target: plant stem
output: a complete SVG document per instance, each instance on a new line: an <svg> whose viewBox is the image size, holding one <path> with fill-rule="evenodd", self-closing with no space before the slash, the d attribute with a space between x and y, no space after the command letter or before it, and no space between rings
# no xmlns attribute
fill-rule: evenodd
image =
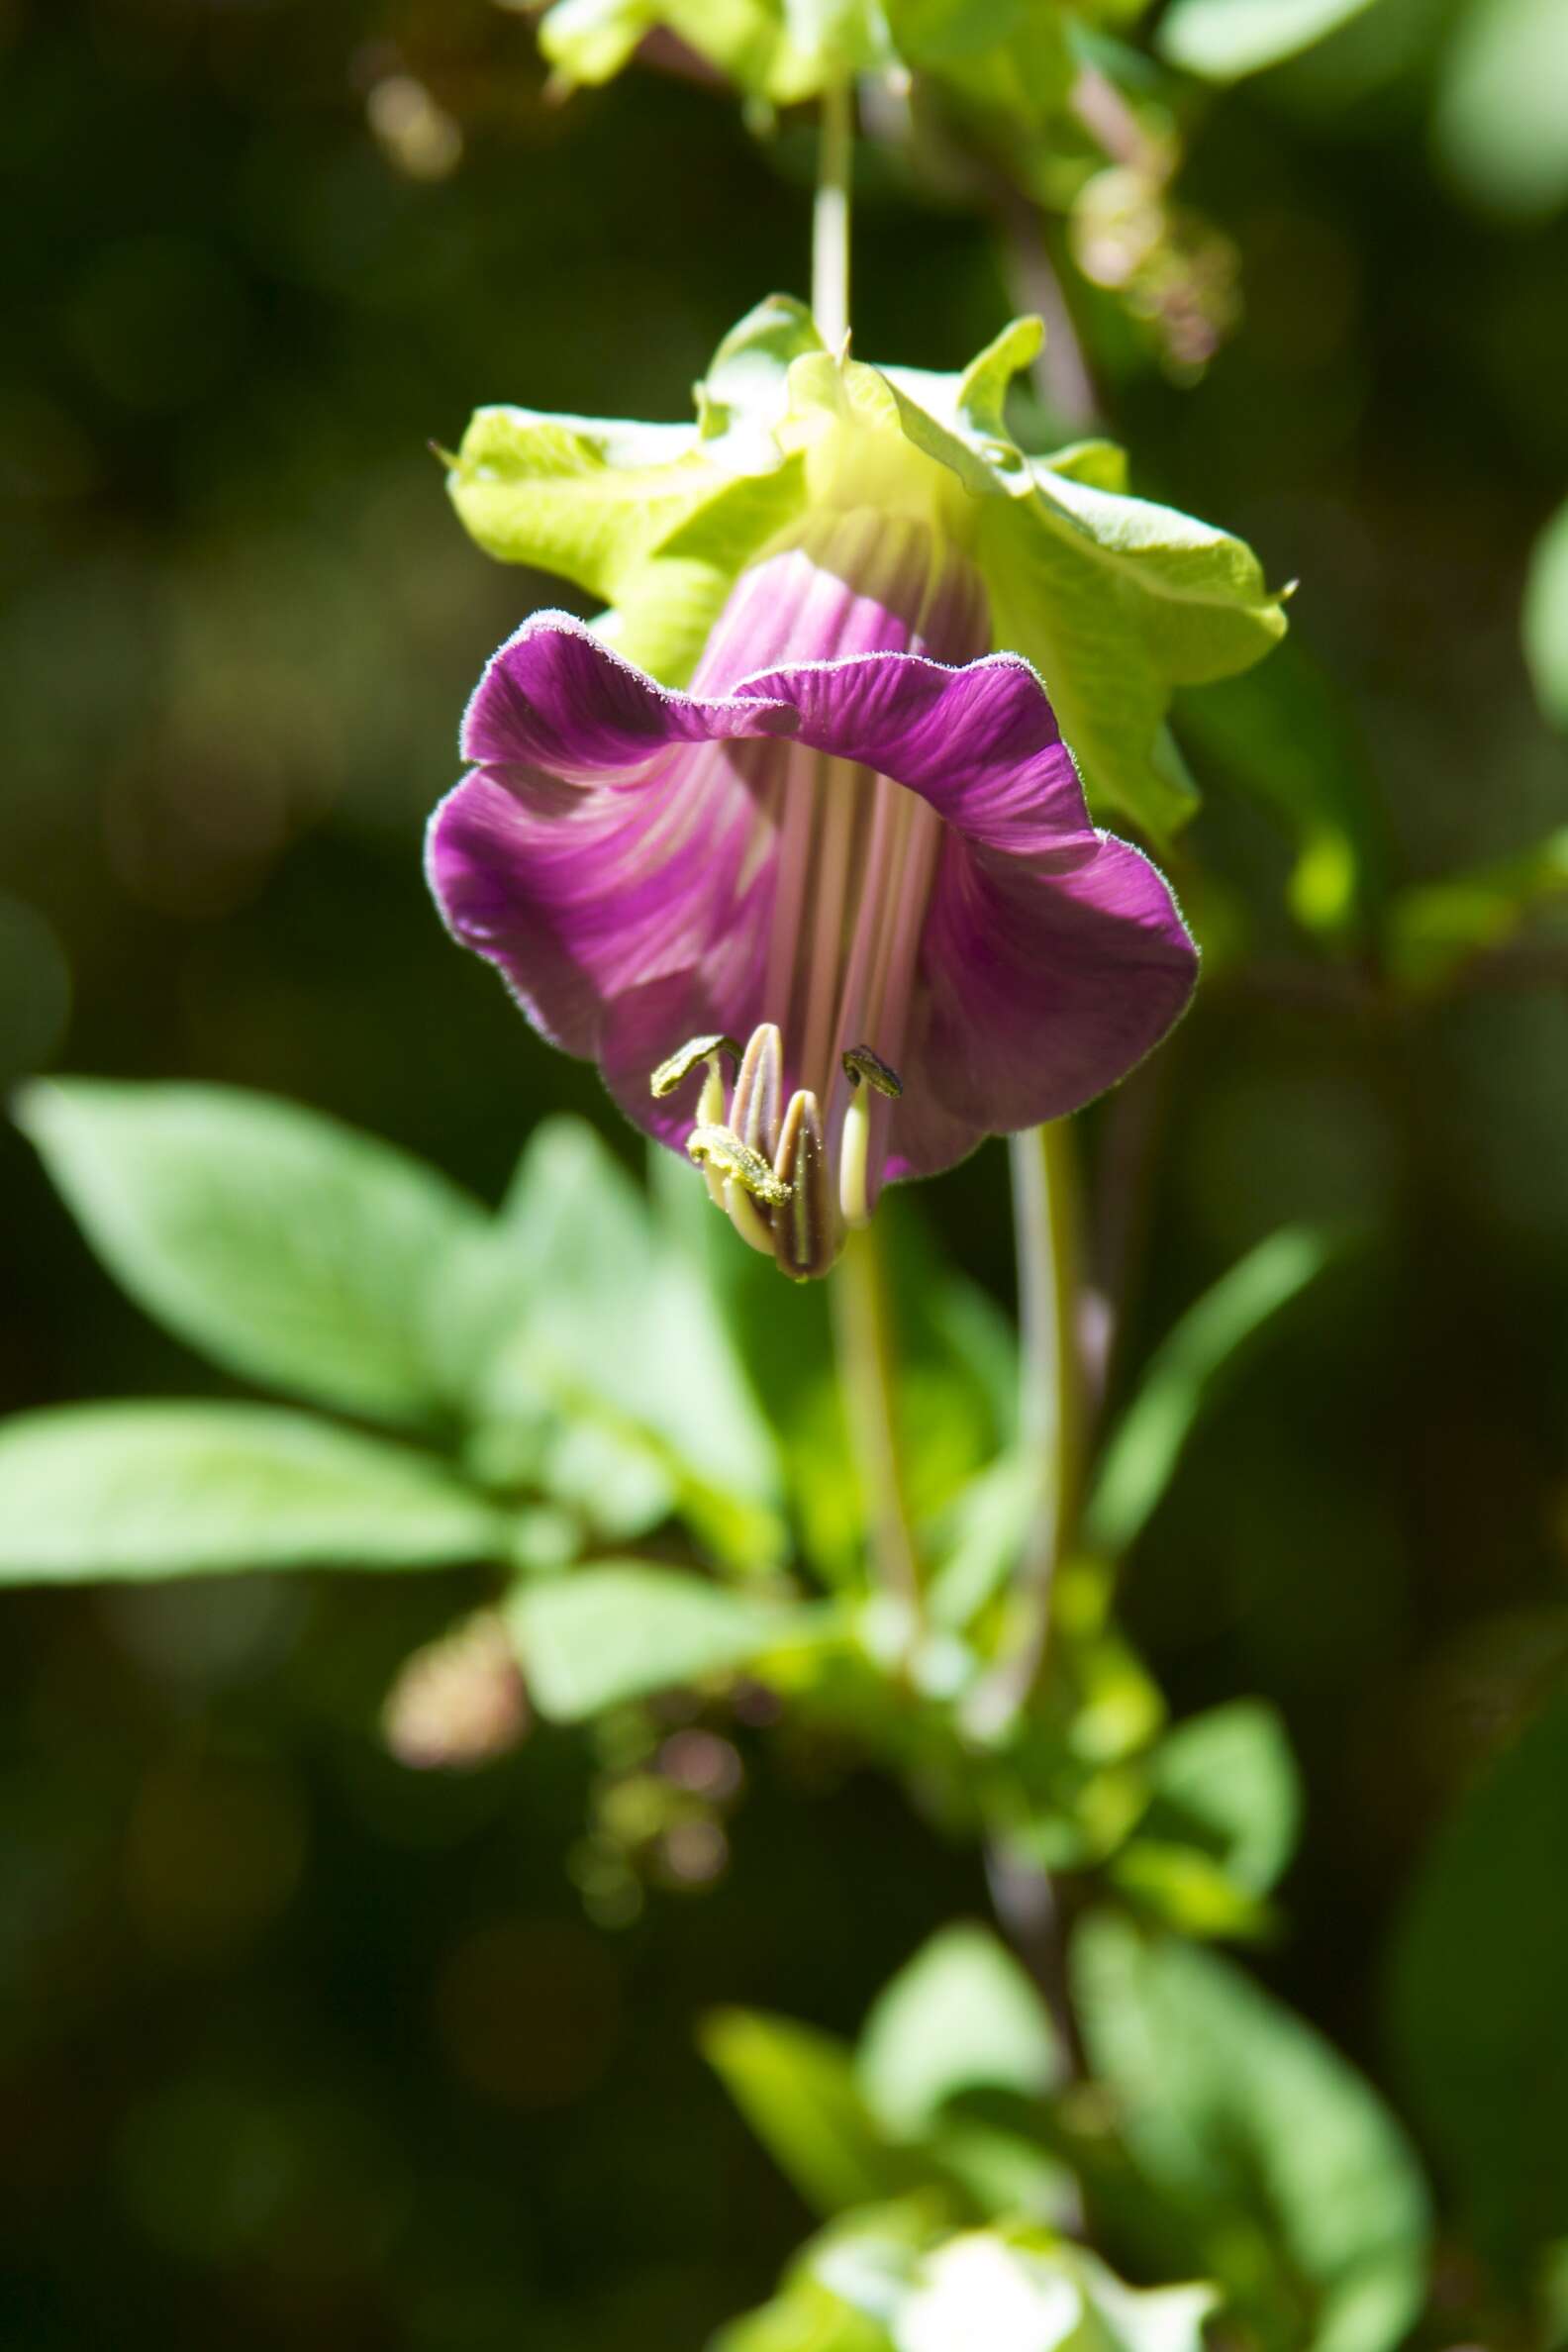
<svg viewBox="0 0 1568 2352"><path fill-rule="evenodd" d="M849 1440L865 1507L873 1577L880 1589L899 1600L914 1617L919 1606L918 1577L902 1493L892 1396L893 1350L887 1292L873 1226L852 1231L830 1285L835 1354Z"/></svg>
<svg viewBox="0 0 1568 2352"><path fill-rule="evenodd" d="M1059 1120L1009 1139L1018 1265L1021 1350L1020 1446L1037 1473L1034 1507L1021 1557L1013 1596L1017 1637L994 1669L978 1715L987 1728L1001 1728L1028 1703L1047 1651L1056 1570L1071 1536L1077 1503L1085 1399L1078 1327L1078 1211L1075 1170L1068 1123Z"/></svg>
<svg viewBox="0 0 1568 2352"><path fill-rule="evenodd" d="M850 206L854 121L851 83L846 79L830 82L823 91L820 130L818 178L813 217L812 305L818 329L828 348L835 352L844 344L849 329Z"/></svg>
<svg viewBox="0 0 1568 2352"><path fill-rule="evenodd" d="M1020 1445L1036 1470L1034 1507L1017 1572L1014 1596L1016 1638L1000 1658L976 1710L977 1726L992 1732L1004 1730L1029 1703L1047 1653L1056 1571L1071 1538L1077 1505L1086 1399L1078 1324L1079 1264L1077 1180L1069 1124L1060 1120L1010 1138L1021 1336ZM1010 1854L1005 1844L992 1839L985 1850L988 1883L999 1919L1033 1976L1055 2025L1064 2080L1083 2080L1086 2062L1069 1987L1062 1897L1048 1872ZM1080 2204L1069 2224L1081 2233L1084 2219Z"/></svg>

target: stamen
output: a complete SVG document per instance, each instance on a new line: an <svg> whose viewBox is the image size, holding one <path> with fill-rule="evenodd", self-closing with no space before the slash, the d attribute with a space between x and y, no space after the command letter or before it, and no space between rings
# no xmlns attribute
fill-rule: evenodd
<svg viewBox="0 0 1568 2352"><path fill-rule="evenodd" d="M903 1095L903 1083L896 1071L878 1057L869 1046L862 1043L847 1050L842 1057L842 1069L852 1088L857 1087L862 1079L884 1096L896 1100Z"/></svg>
<svg viewBox="0 0 1568 2352"><path fill-rule="evenodd" d="M724 1034L696 1036L689 1040L655 1069L650 1077L650 1091L655 1098L663 1098L673 1092L700 1062L708 1061L711 1071L717 1069L717 1055L727 1053L737 1063L741 1057L741 1049L735 1041Z"/></svg>
<svg viewBox="0 0 1568 2352"><path fill-rule="evenodd" d="M903 1093L902 1081L895 1071L863 1043L844 1052L841 1065L851 1091L842 1126L839 1147L838 1193L840 1213L847 1226L858 1228L869 1224L872 1212L869 1178L873 1092L896 1101Z"/></svg>
<svg viewBox="0 0 1568 2352"><path fill-rule="evenodd" d="M778 1146L783 1077L783 1047L781 1031L774 1023L759 1025L748 1040L734 1091L729 1125L747 1146L771 1163Z"/></svg>
<svg viewBox="0 0 1568 2352"><path fill-rule="evenodd" d="M707 1071L699 1096L696 1123L699 1127L717 1127L725 1124L726 1110L725 1084L718 1057L716 1055L708 1061ZM728 1206L726 1181L716 1168L704 1164L701 1172L713 1206L725 1213Z"/></svg>
<svg viewBox="0 0 1568 2352"><path fill-rule="evenodd" d="M870 1223L869 1174L870 1106L869 1092L856 1088L845 1111L839 1144L839 1210L845 1224L852 1228L862 1227Z"/></svg>
<svg viewBox="0 0 1568 2352"><path fill-rule="evenodd" d="M781 1207L790 1201L791 1184L776 1174L759 1152L750 1147L728 1126L706 1125L695 1127L687 1140L686 1148L691 1158L706 1166L711 1164L729 1180L771 1207Z"/></svg>
<svg viewBox="0 0 1568 2352"><path fill-rule="evenodd" d="M779 1269L798 1282L827 1274L838 1252L840 1236L829 1187L823 1123L816 1095L803 1090L795 1092L786 1111L775 1163L776 1176L785 1183L787 1203L773 1218L774 1250Z"/></svg>

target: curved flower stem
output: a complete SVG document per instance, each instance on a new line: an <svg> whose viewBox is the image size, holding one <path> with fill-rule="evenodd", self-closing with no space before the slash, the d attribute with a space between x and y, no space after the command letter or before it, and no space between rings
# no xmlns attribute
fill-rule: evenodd
<svg viewBox="0 0 1568 2352"><path fill-rule="evenodd" d="M1078 1328L1078 1203L1069 1122L1060 1120L1009 1138L1018 1264L1021 1337L1020 1446L1038 1473L1034 1504L1013 1592L1017 1638L998 1662L980 1711L988 1728L1002 1728L1028 1703L1046 1655L1057 1567L1071 1537L1076 1509L1086 1403Z"/></svg>
<svg viewBox="0 0 1568 2352"><path fill-rule="evenodd" d="M813 219L812 305L818 329L828 348L836 353L847 339L850 265L850 197L854 123L851 84L843 79L828 83L822 95L818 176Z"/></svg>
<svg viewBox="0 0 1568 2352"><path fill-rule="evenodd" d="M850 1448L862 1490L874 1582L907 1609L913 1629L919 1607L918 1577L901 1485L893 1405L893 1349L886 1286L873 1225L850 1231L844 1253L830 1282L834 1347Z"/></svg>

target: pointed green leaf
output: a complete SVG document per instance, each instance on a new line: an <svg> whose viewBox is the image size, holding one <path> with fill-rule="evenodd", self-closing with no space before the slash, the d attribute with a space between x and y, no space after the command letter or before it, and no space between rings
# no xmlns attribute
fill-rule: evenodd
<svg viewBox="0 0 1568 2352"><path fill-rule="evenodd" d="M614 1705L738 1668L763 1653L804 1637L814 1620L788 1604L767 1603L682 1571L629 1563L603 1563L516 1587L505 1608L534 1696L543 1714L561 1721L577 1721Z"/></svg>
<svg viewBox="0 0 1568 2352"><path fill-rule="evenodd" d="M1273 1886L1291 1857L1299 1832L1303 1807L1300 1779L1280 1715L1264 1702L1241 1699L1186 1719L1166 1735L1147 1764L1153 1799L1142 1828L1152 1834L1184 1838L1211 1854L1240 1889L1261 1896Z"/></svg>
<svg viewBox="0 0 1568 2352"><path fill-rule="evenodd" d="M899 2195L922 2181L918 2156L894 2146L872 2116L856 2085L852 2058L846 2046L832 2036L785 2018L754 2011L727 2009L707 2018L700 2037L703 2051L752 2129L807 2202L826 2214Z"/></svg>
<svg viewBox="0 0 1568 2352"><path fill-rule="evenodd" d="M1367 2084L1327 2044L1233 1966L1173 1938L1144 1938L1123 1921L1103 1912L1082 1922L1072 1948L1074 1991L1092 2066L1117 2099L1119 2128L1141 2176L1165 2204L1194 2251L1274 2352L1394 2352L1422 2303L1428 2221L1424 2187L1402 2133Z"/></svg>
<svg viewBox="0 0 1568 2352"><path fill-rule="evenodd" d="M507 1541L504 1518L429 1456L280 1409L238 1405L131 1403L63 1409L21 1417L0 1427L0 1580L25 1582L152 1577L298 1566L427 1568L500 1555Z"/></svg>
<svg viewBox="0 0 1568 2352"><path fill-rule="evenodd" d="M197 1349L239 1374L369 1417L408 1421L430 1417L449 1404L435 1336L447 1258L484 1228L480 1207L433 1170L376 1139L294 1105L235 1089L181 1085L143 1086L74 1079L39 1082L24 1092L16 1114L105 1265L138 1303Z"/></svg>
<svg viewBox="0 0 1568 2352"><path fill-rule="evenodd" d="M888 2131L899 2137L914 2137L932 2127L946 2103L966 2090L999 2087L1027 2095L1043 2095L1057 2079L1061 2060L1049 2019L1029 1977L990 1930L975 1924L961 1923L939 1930L886 1987L868 2013L856 2057L856 2077L867 2104Z"/></svg>
<svg viewBox="0 0 1568 2352"><path fill-rule="evenodd" d="M787 298L773 296L727 335L698 393L701 424L664 426L594 420L499 406L476 411L448 474L448 488L459 518L480 546L499 559L555 573L612 607L599 626L621 652L669 684L685 683L735 573L799 509L803 492L799 463L787 462L772 434L784 411L788 363L821 344L807 311Z"/></svg>
<svg viewBox="0 0 1568 2352"><path fill-rule="evenodd" d="M951 527L969 534L992 599L993 642L1024 653L1040 671L1093 802L1122 812L1158 838L1191 815L1196 797L1168 758L1163 727L1174 688L1228 676L1261 658L1285 633L1284 610L1243 541L1172 509L1123 494L1107 443L1069 449L1060 468L1052 459L1026 460L1009 434L1004 410L1009 383L1036 356L1042 333L1038 320L1017 320L958 377L886 369L904 438L950 472L975 499Z"/></svg>
<svg viewBox="0 0 1568 2352"><path fill-rule="evenodd" d="M1164 1492L1195 1422L1216 1395L1244 1343L1346 1250L1345 1234L1293 1226L1271 1235L1228 1273L1187 1313L1152 1355L1137 1392L1103 1452L1084 1513L1083 1531L1087 1546L1119 1558L1137 1537Z"/></svg>

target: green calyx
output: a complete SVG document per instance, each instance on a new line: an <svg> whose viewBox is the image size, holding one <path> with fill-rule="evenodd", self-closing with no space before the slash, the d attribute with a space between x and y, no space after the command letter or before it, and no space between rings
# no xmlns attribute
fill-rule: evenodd
<svg viewBox="0 0 1568 2352"><path fill-rule="evenodd" d="M895 518L918 520L964 551L985 578L995 647L1023 653L1040 672L1096 812L1128 820L1156 841L1170 837L1197 805L1165 727L1172 691L1245 670L1284 635L1285 612L1244 542L1175 510L1127 495L1124 452L1101 441L1029 457L1013 439L1003 416L1010 381L1035 358L1044 333L1037 319L1017 320L960 374L876 367L827 350L805 307L777 295L758 306L723 341L697 393L694 425L654 427L494 407L477 411L451 466L448 485L461 522L487 553L558 574L607 607L595 626L623 653L668 685L686 683L739 571L800 536L812 518L840 507L874 505Z"/></svg>

